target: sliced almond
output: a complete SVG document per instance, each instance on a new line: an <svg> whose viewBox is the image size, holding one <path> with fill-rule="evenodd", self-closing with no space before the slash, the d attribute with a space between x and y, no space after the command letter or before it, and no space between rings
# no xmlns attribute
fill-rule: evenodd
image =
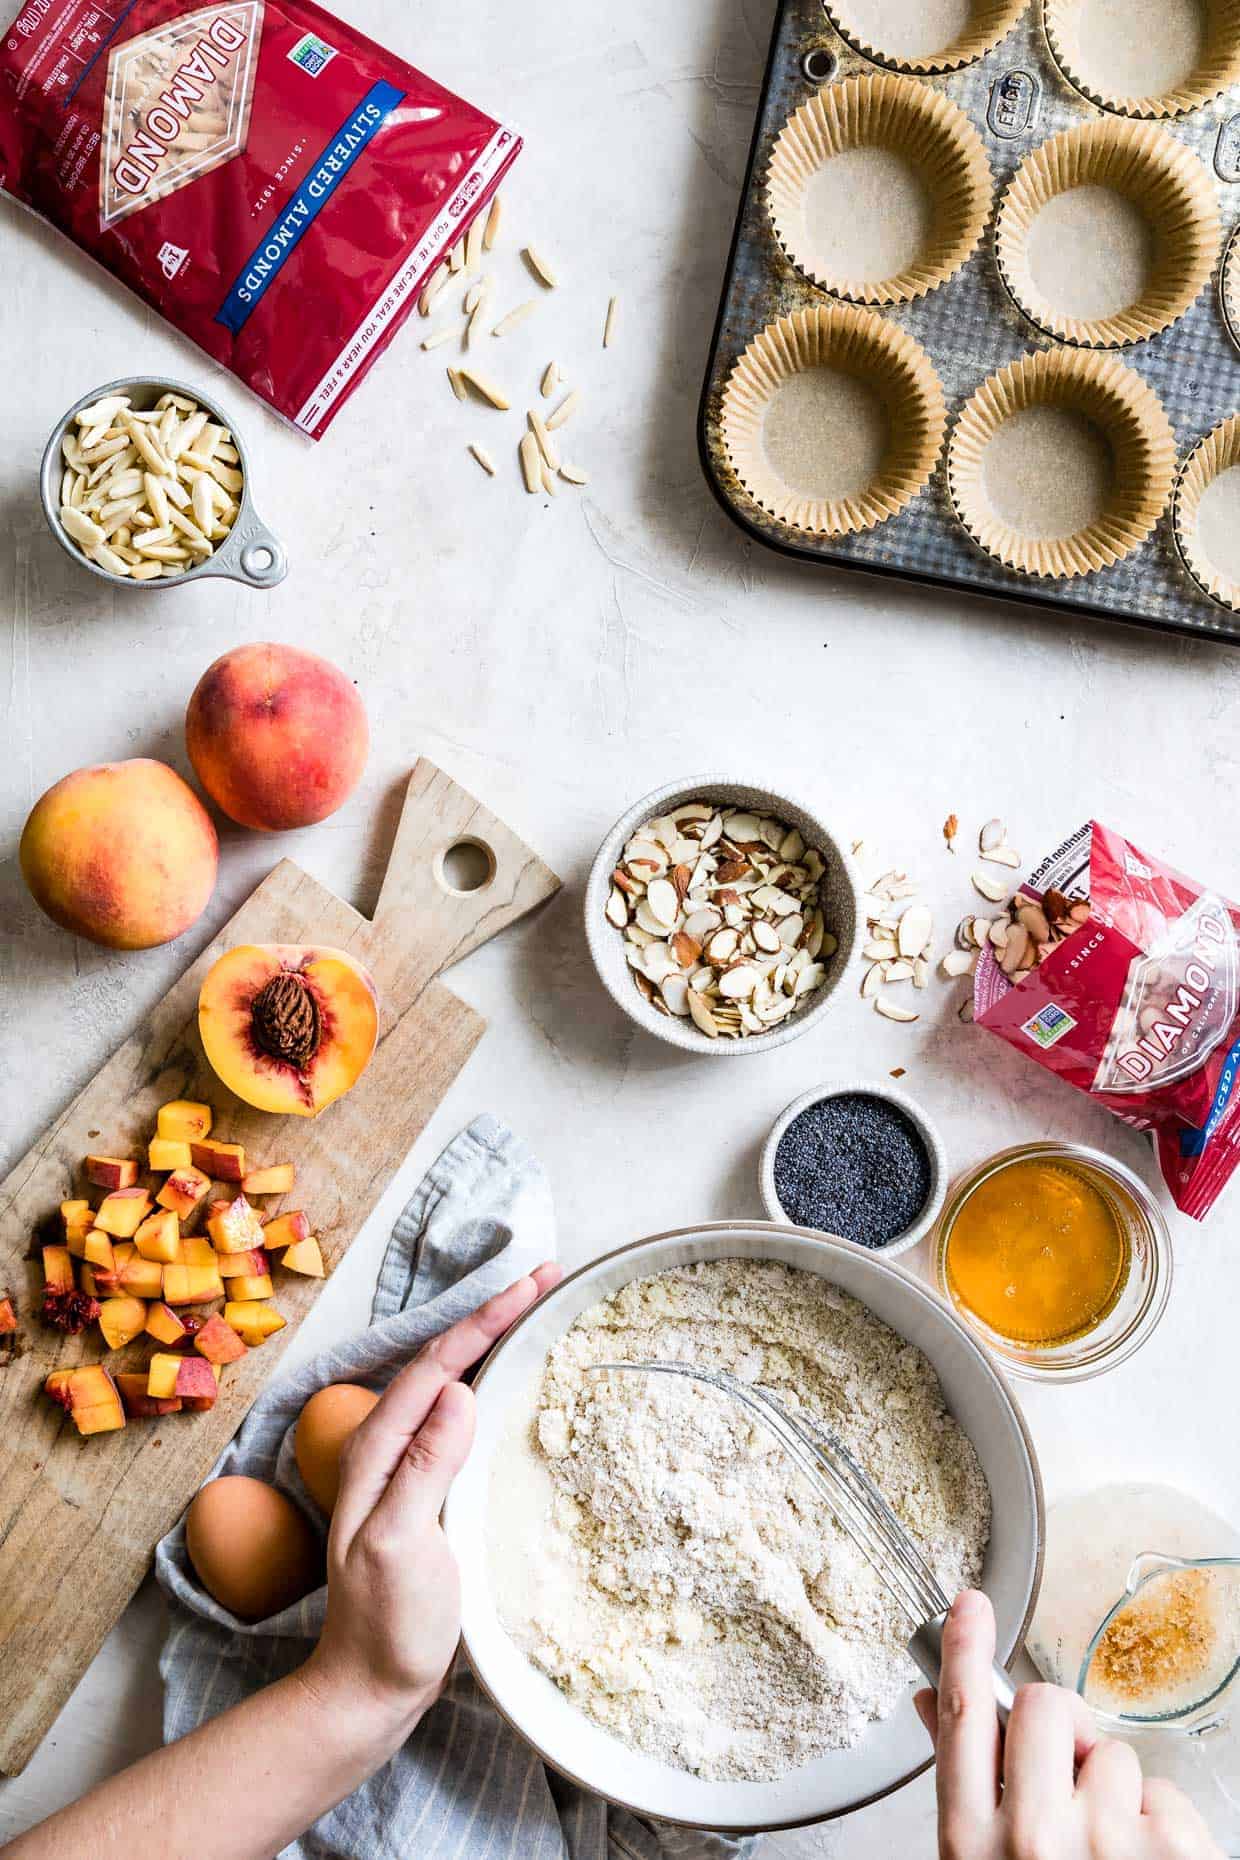
<svg viewBox="0 0 1240 1860"><path fill-rule="evenodd" d="M699 990L691 987L686 994L690 1016L699 1030L713 1040L719 1036L719 1026L707 1001Z"/></svg>
<svg viewBox="0 0 1240 1860"><path fill-rule="evenodd" d="M866 972L862 981L860 991L863 998L872 999L878 995L884 984L884 978L882 966L874 963Z"/></svg>
<svg viewBox="0 0 1240 1860"><path fill-rule="evenodd" d="M979 851L984 855L1005 844L1007 839L1006 828L1000 819L994 818L985 823L979 833Z"/></svg>
<svg viewBox="0 0 1240 1860"><path fill-rule="evenodd" d="M893 938L876 938L866 942L863 946L862 953L867 960L880 961L895 957L898 953L897 939Z"/></svg>
<svg viewBox="0 0 1240 1860"><path fill-rule="evenodd" d="M920 955L926 947L932 933L932 915L927 906L914 905L906 909L900 919L897 934L898 947L901 955L909 959Z"/></svg>
<svg viewBox="0 0 1240 1860"><path fill-rule="evenodd" d="M624 929L628 922L628 907L621 891L613 885L609 893L605 911L608 921L616 928Z"/></svg>
<svg viewBox="0 0 1240 1860"><path fill-rule="evenodd" d="M649 885L646 896L646 902L650 911L659 922L670 928L676 925L679 914L679 899L674 885L667 878L656 878Z"/></svg>
<svg viewBox="0 0 1240 1860"><path fill-rule="evenodd" d="M670 1013L677 1017L688 1017L690 1013L688 981L683 975L669 974L660 983L660 993Z"/></svg>
<svg viewBox="0 0 1240 1860"><path fill-rule="evenodd" d="M986 861L1013 869L1019 869L1022 863L1020 855L1012 848L1005 846L999 846L981 855Z"/></svg>
<svg viewBox="0 0 1240 1860"><path fill-rule="evenodd" d="M735 967L725 970L719 979L719 990L721 995L728 999L743 999L752 995L759 979L759 971L754 965L747 963L739 963Z"/></svg>
<svg viewBox="0 0 1240 1860"><path fill-rule="evenodd" d="M955 978L973 973L977 960L977 955L958 949L953 949L944 955L939 964L944 977Z"/></svg>
<svg viewBox="0 0 1240 1860"><path fill-rule="evenodd" d="M739 948L739 934L735 929L725 926L713 935L705 946L705 954L712 963L719 965L729 962L734 958Z"/></svg>
<svg viewBox="0 0 1240 1860"><path fill-rule="evenodd" d="M974 871L971 875L971 883L978 893L992 902L998 903L1005 900L1009 891L1008 885L981 871Z"/></svg>
<svg viewBox="0 0 1240 1860"><path fill-rule="evenodd" d="M891 1020L905 1023L916 1022L919 1018L919 1012L901 1007L892 1000L890 996L880 995L875 998L873 1006L878 1013Z"/></svg>

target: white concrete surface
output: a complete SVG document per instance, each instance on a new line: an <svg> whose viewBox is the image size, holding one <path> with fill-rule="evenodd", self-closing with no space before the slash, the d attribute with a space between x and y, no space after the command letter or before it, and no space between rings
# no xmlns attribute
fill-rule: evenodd
<svg viewBox="0 0 1240 1860"><path fill-rule="evenodd" d="M700 480L694 430L696 404L769 33L772 0L501 5L403 7L394 0L345 0L360 25L527 133L528 149L508 189L507 242L495 265L500 299L527 295L515 249L531 236L561 265L565 285L486 361L523 395L552 355L586 398L564 449L591 472L589 488L536 502L517 488L518 416L460 406L410 328L316 450L297 438L48 230L3 206L5 406L0 602L5 617L3 887L2 1162L14 1161L282 853L366 909L376 896L401 778L418 752L434 757L521 830L566 880L551 909L464 964L454 984L489 1017L490 1032L296 1342L299 1353L361 1320L390 1221L426 1163L471 1114L486 1107L511 1121L546 1159L569 1264L654 1229L759 1209L755 1165L766 1127L786 1101L834 1069L904 1075L943 1128L954 1167L1031 1134L1088 1138L1155 1178L1142 1140L954 1017L955 991L936 983L917 1027L890 1026L852 998L816 1033L776 1054L720 1066L684 1058L633 1031L594 980L577 919L581 885L597 841L632 798L676 775L720 763L806 797L846 832L867 835L924 878L945 930L969 903L968 860L943 851L939 823L954 809L968 830L998 811L1030 855L1092 811L1235 896L1240 894L1233 798L1240 654L813 570L764 554L729 527ZM16 841L29 804L70 767L140 753L186 768L182 707L207 661L239 640L295 640L328 654L357 679L372 719L374 750L362 788L331 822L276 841L225 827L219 888L205 918L172 948L117 957L53 930L29 903L16 870ZM85 388L136 368L208 382L240 420L254 455L257 501L294 558L288 582L268 597L222 584L155 596L113 595L62 557L41 524L34 470L50 423ZM1130 1365L1090 1385L1023 1392L1050 1494L1124 1474L1167 1477L1240 1517L1233 1406L1237 1289L1234 1202L1203 1229L1176 1223L1177 1283L1162 1331ZM124 1616L25 1775L0 1786L2 1839L149 1747L158 1737L159 1603L148 1587ZM780 1856L918 1860L933 1855L932 1789L927 1780L846 1823L773 1841ZM493 447L502 475L488 482L464 450L473 437ZM610 291L622 295L617 346L601 351L603 311Z"/></svg>

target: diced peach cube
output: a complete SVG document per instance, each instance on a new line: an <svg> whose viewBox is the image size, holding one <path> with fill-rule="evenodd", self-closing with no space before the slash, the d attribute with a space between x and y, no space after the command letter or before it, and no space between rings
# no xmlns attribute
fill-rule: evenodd
<svg viewBox="0 0 1240 1860"><path fill-rule="evenodd" d="M148 1395L155 1399L179 1398L186 1409L204 1410L214 1406L218 1392L218 1378L212 1364L200 1357L157 1354L151 1360L148 1373Z"/></svg>
<svg viewBox="0 0 1240 1860"><path fill-rule="evenodd" d="M162 1289L163 1265L158 1261L145 1258L134 1250L129 1258L121 1262L120 1248L116 1248L118 1289L131 1296L147 1299L160 1297Z"/></svg>
<svg viewBox="0 0 1240 1860"><path fill-rule="evenodd" d="M228 1282L227 1291L228 1297L235 1301L244 1302L268 1299L273 1295L273 1283L268 1273L258 1275L240 1275L232 1277Z"/></svg>
<svg viewBox="0 0 1240 1860"><path fill-rule="evenodd" d="M281 1264L287 1269L309 1276L321 1279L325 1277L325 1268L318 1240L312 1235L290 1246L282 1255Z"/></svg>
<svg viewBox="0 0 1240 1860"><path fill-rule="evenodd" d="M84 1169L86 1179L94 1185L107 1190L117 1190L131 1187L137 1183L138 1165L137 1160L116 1158L99 1155L89 1155L85 1158Z"/></svg>
<svg viewBox="0 0 1240 1860"><path fill-rule="evenodd" d="M12 1299L8 1296L0 1296L0 1337L13 1335L18 1330L18 1322Z"/></svg>
<svg viewBox="0 0 1240 1860"><path fill-rule="evenodd" d="M265 1224L261 1242L270 1250L297 1244L310 1236L311 1230L308 1216L303 1211L292 1211L280 1215Z"/></svg>
<svg viewBox="0 0 1240 1860"><path fill-rule="evenodd" d="M242 1301L225 1303L223 1318L249 1346L256 1347L264 1342L266 1338L284 1328L286 1321L272 1305L260 1302Z"/></svg>
<svg viewBox="0 0 1240 1860"><path fill-rule="evenodd" d="M175 1345L185 1339L187 1330L179 1315L165 1302L155 1301L148 1308L145 1321L145 1330L158 1341L169 1346Z"/></svg>
<svg viewBox="0 0 1240 1860"><path fill-rule="evenodd" d="M152 1398L148 1392L148 1373L122 1372L114 1376L126 1415L130 1418L155 1418L180 1411L182 1406L181 1398L161 1399Z"/></svg>
<svg viewBox="0 0 1240 1860"><path fill-rule="evenodd" d="M60 1211L67 1239L75 1232L83 1233L93 1225L93 1215L89 1201L84 1199L64 1200L60 1205Z"/></svg>
<svg viewBox="0 0 1240 1860"><path fill-rule="evenodd" d="M66 1239L67 1249L73 1259L84 1260L86 1256L86 1242L89 1235L99 1230L88 1228L75 1228L68 1231Z"/></svg>
<svg viewBox="0 0 1240 1860"><path fill-rule="evenodd" d="M109 1349L121 1349L142 1332L146 1318L146 1305L140 1298L127 1296L116 1296L104 1300L100 1306L99 1325Z"/></svg>
<svg viewBox="0 0 1240 1860"><path fill-rule="evenodd" d="M263 1247L257 1247L235 1254L217 1254L217 1268L222 1279L229 1281L240 1276L269 1274L271 1259Z"/></svg>
<svg viewBox="0 0 1240 1860"><path fill-rule="evenodd" d="M215 1180L241 1183L245 1173L245 1156L243 1145L208 1140L201 1142L191 1141L192 1162L195 1167L204 1171Z"/></svg>
<svg viewBox="0 0 1240 1860"><path fill-rule="evenodd" d="M247 1353L245 1344L237 1332L217 1314L212 1314L193 1340L193 1347L211 1363L221 1365L238 1360Z"/></svg>
<svg viewBox="0 0 1240 1860"><path fill-rule="evenodd" d="M191 1166L187 1168L178 1168L166 1181L156 1197L159 1206L176 1214L183 1220L188 1218L210 1191L210 1178L200 1170Z"/></svg>
<svg viewBox="0 0 1240 1860"><path fill-rule="evenodd" d="M295 1168L293 1164L285 1163L258 1169L247 1174L242 1181L242 1190L247 1196L284 1194L292 1190L295 1179Z"/></svg>
<svg viewBox="0 0 1240 1860"><path fill-rule="evenodd" d="M260 1218L243 1195L238 1195L231 1203L208 1214L207 1229L216 1250L222 1253L236 1253L250 1250L264 1243L264 1233Z"/></svg>
<svg viewBox="0 0 1240 1860"><path fill-rule="evenodd" d="M45 1288L49 1290L64 1291L73 1289L75 1284L72 1258L67 1248L58 1246L44 1246L42 1250L42 1263Z"/></svg>
<svg viewBox="0 0 1240 1860"><path fill-rule="evenodd" d="M136 1250L144 1259L165 1264L178 1261L181 1244L178 1216L170 1210L159 1209L142 1222L134 1235Z"/></svg>
<svg viewBox="0 0 1240 1860"><path fill-rule="evenodd" d="M192 1167L192 1155L189 1141L161 1137L154 1137L148 1145L148 1166L152 1171L169 1172Z"/></svg>
<svg viewBox="0 0 1240 1860"><path fill-rule="evenodd" d="M109 1271L103 1268L95 1268L83 1261L80 1271L81 1287L83 1292L89 1299L100 1300L115 1293L119 1285L119 1275L115 1270Z"/></svg>
<svg viewBox="0 0 1240 1860"><path fill-rule="evenodd" d="M43 1385L49 1396L69 1412L80 1434L84 1436L120 1428L125 1425L125 1413L115 1382L106 1369L97 1364L67 1371L53 1372Z"/></svg>
<svg viewBox="0 0 1240 1860"><path fill-rule="evenodd" d="M83 1260L98 1273L115 1275L117 1270L112 1241L108 1234L97 1228L92 1230L85 1238Z"/></svg>
<svg viewBox="0 0 1240 1860"><path fill-rule="evenodd" d="M157 1133L159 1137L193 1143L206 1138L211 1131L213 1119L211 1108L205 1104L191 1101L177 1100L164 1104L157 1113Z"/></svg>
<svg viewBox="0 0 1240 1860"><path fill-rule="evenodd" d="M189 1266L173 1263L163 1268L163 1300L170 1305L180 1305L210 1302L224 1296L224 1286L216 1268Z"/></svg>
<svg viewBox="0 0 1240 1860"><path fill-rule="evenodd" d="M132 1237L151 1210L151 1196L142 1187L129 1187L112 1192L105 1197L95 1216L95 1225L112 1236L127 1239Z"/></svg>

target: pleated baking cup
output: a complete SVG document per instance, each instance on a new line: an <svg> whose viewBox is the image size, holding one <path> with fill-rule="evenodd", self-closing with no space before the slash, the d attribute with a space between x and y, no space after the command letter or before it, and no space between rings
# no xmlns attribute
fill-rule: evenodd
<svg viewBox="0 0 1240 1860"><path fill-rule="evenodd" d="M1240 416L1234 415L1217 424L1189 453L1178 474L1172 506L1172 527L1179 553L1190 575L1203 592L1224 607L1240 614Z"/></svg>
<svg viewBox="0 0 1240 1860"><path fill-rule="evenodd" d="M837 537L871 529L904 509L929 481L942 445L947 415L940 381L925 350L909 332L869 310L847 304L800 311L769 325L751 340L730 374L722 396L721 429L725 450L742 486L763 510L796 530Z"/></svg>
<svg viewBox="0 0 1240 1860"><path fill-rule="evenodd" d="M834 28L847 43L872 62L900 72L919 75L948 73L977 62L1005 38L1027 9L1029 0L968 0L967 16L961 24L958 5L943 6L932 0L823 0L824 9Z"/></svg>
<svg viewBox="0 0 1240 1860"><path fill-rule="evenodd" d="M962 527L983 550L1006 567L1028 574L1062 580L1089 573L1121 560L1148 537L1166 505L1176 465L1172 428L1156 394L1136 372L1114 357L1067 349L1032 353L985 379L961 410L947 447L947 477L950 499Z"/></svg>
<svg viewBox="0 0 1240 1860"><path fill-rule="evenodd" d="M919 298L955 274L978 246L989 216L994 185L983 141L967 115L950 98L911 78L888 74L856 76L818 91L789 117L774 144L765 180L772 228L787 257L810 281L835 295L860 303L895 304Z"/></svg>
<svg viewBox="0 0 1240 1860"><path fill-rule="evenodd" d="M1121 116L1151 119L1178 117L1207 103L1240 78L1240 0L1133 0L1121 31L1116 28L1114 10L1102 0L1043 0L1044 27L1051 53L1065 78L1090 101Z"/></svg>
<svg viewBox="0 0 1240 1860"><path fill-rule="evenodd" d="M1098 120L1056 135L1026 156L1001 197L995 225L995 260L1008 292L1033 324L1064 342L1095 348L1121 347L1157 334L1185 314L1209 279L1218 254L1221 230L1215 187L1200 157L1167 130L1155 124Z"/></svg>

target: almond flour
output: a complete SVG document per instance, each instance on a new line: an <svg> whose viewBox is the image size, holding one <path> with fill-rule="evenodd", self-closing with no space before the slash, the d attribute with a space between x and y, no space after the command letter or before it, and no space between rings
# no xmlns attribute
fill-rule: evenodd
<svg viewBox="0 0 1240 1860"><path fill-rule="evenodd" d="M910 1630L866 1561L766 1430L715 1390L670 1378L586 1376L587 1365L613 1360L676 1360L729 1370L832 1428L867 1469L951 1592L978 1579L990 1526L989 1491L972 1445L948 1413L931 1363L858 1303L815 1275L769 1262L726 1260L686 1266L634 1281L581 1315L550 1352L533 1413L518 1417L492 1480L490 1561L500 1616L513 1639L576 1705L626 1744L688 1771L716 1779L766 1780L853 1743L894 1706L915 1674L904 1648Z"/></svg>

